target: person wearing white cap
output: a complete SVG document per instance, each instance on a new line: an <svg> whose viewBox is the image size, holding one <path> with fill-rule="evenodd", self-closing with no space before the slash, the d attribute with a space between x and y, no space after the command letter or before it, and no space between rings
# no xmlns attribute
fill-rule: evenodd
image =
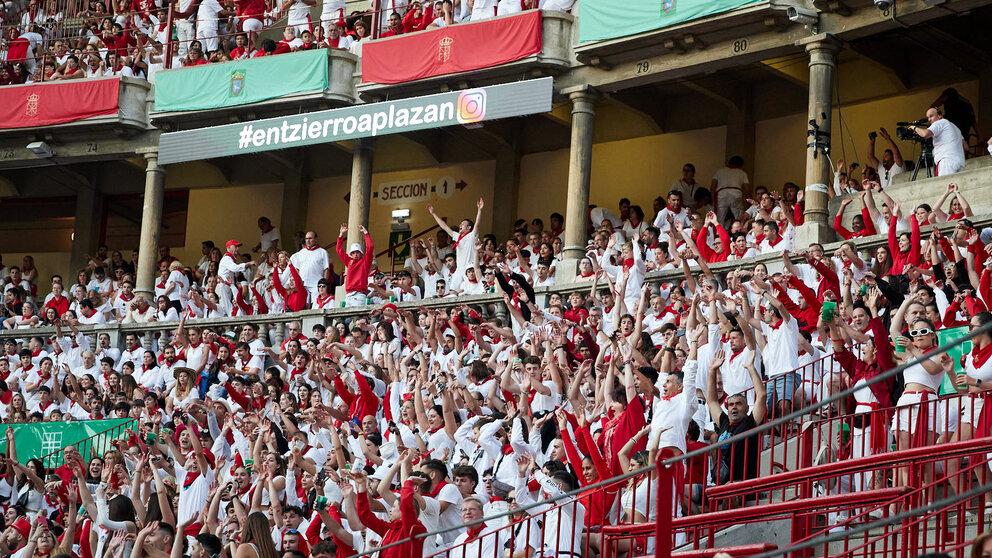
<svg viewBox="0 0 992 558"><path fill-rule="evenodd" d="M330 279L330 261L327 251L318 244L317 235L313 230L305 233L304 247L289 259L299 272L308 293L311 301L316 300L318 295L317 288L318 282L322 279Z"/></svg>
<svg viewBox="0 0 992 558"><path fill-rule="evenodd" d="M243 244L233 239L226 242L226 252L222 257L218 265L217 278L218 276L217 295L226 303L226 307L233 307L233 295L232 286L235 281L235 277L237 273L245 273L248 268L254 266L254 262L238 263L239 255L239 249Z"/></svg>
<svg viewBox="0 0 992 558"><path fill-rule="evenodd" d="M365 236L365 249L358 243L352 243L347 254L344 249L348 227L347 223L342 223L336 245L336 251L345 266L345 278L346 306L360 306L365 305L368 291L368 279L374 256L374 246L370 235L364 226L359 226L359 231Z"/></svg>

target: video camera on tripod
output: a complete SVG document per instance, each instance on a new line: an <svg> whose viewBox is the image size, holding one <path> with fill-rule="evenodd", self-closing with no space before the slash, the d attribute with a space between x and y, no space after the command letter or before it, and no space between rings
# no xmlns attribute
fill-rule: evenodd
<svg viewBox="0 0 992 558"><path fill-rule="evenodd" d="M925 117L916 121L908 122L897 122L896 136L901 140L906 141L912 141L920 144L920 154L915 166L911 180L915 181L919 174L921 168L925 168L927 178L932 178L935 174L936 166L933 157L933 139L920 137L915 131L908 128L909 126L920 127L927 127L929 123L928 119Z"/></svg>
<svg viewBox="0 0 992 558"><path fill-rule="evenodd" d="M912 130L907 127L910 126L925 127L929 125L927 118L924 117L916 121L908 122L909 121L897 122L896 135L900 140L907 141L914 141L923 143L925 139L921 137Z"/></svg>

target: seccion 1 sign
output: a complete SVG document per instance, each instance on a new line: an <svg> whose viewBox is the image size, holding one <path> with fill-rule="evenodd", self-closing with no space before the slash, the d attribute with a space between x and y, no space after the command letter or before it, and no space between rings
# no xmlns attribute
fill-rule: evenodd
<svg viewBox="0 0 992 558"><path fill-rule="evenodd" d="M431 188L435 183L429 178L418 179L392 182L381 183L377 188L375 193L379 203L384 205L427 201L430 198Z"/></svg>

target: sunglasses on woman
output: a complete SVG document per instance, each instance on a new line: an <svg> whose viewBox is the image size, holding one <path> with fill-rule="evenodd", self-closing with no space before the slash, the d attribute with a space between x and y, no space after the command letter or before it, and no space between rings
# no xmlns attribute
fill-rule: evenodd
<svg viewBox="0 0 992 558"><path fill-rule="evenodd" d="M926 328L923 328L915 330L911 330L908 332L911 337L922 336L932 334L933 330Z"/></svg>

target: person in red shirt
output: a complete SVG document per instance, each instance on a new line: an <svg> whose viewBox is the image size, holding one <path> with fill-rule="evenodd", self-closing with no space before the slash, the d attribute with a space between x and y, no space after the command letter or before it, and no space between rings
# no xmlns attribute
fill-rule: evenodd
<svg viewBox="0 0 992 558"><path fill-rule="evenodd" d="M251 58L267 56L271 55L276 54L277 47L276 42L270 39L264 39L262 42L262 48L255 52Z"/></svg>
<svg viewBox="0 0 992 558"><path fill-rule="evenodd" d="M394 546L380 552L380 558L420 558L423 554L423 538L414 538L418 535L426 534L427 530L419 519L417 506L414 494L415 486L426 481L425 477L411 477L403 485L398 503L390 508L389 522L378 518L371 510L367 493L367 479L364 472L352 472L351 476L356 484L356 503L357 513L363 525L382 536L380 546L384 547L410 538L408 542Z"/></svg>
<svg viewBox="0 0 992 558"><path fill-rule="evenodd" d="M861 215L855 216L852 222L852 230L849 230L842 226L843 214L846 208L853 200L853 198L847 198L842 201L838 213L834 219L834 227L840 236L845 239L858 238L877 234L870 215L865 203L865 192L859 195L862 206Z"/></svg>
<svg viewBox="0 0 992 558"><path fill-rule="evenodd" d="M252 49L248 45L248 37L246 33L238 33L235 38L236 47L229 54L231 60L237 60L246 59L250 57L252 53Z"/></svg>
<svg viewBox="0 0 992 558"><path fill-rule="evenodd" d="M61 283L53 282L52 287L52 296L44 305L45 308L55 308L60 318L69 308L70 302L63 294L63 287Z"/></svg>
<svg viewBox="0 0 992 558"><path fill-rule="evenodd" d="M209 62L204 58L203 51L199 47L191 46L188 52L187 59L183 61L183 67L203 65Z"/></svg>
<svg viewBox="0 0 992 558"><path fill-rule="evenodd" d="M374 257L374 249L371 237L364 226L359 227L360 232L365 235L365 244L364 253L361 245L357 243L351 245L347 253L344 249L344 245L348 227L346 223L342 222L336 246L337 254L344 264L346 270L345 285L347 306L364 306L368 291L368 278Z"/></svg>
<svg viewBox="0 0 992 558"><path fill-rule="evenodd" d="M398 13L393 12L388 19L388 29L381 34L380 38L384 38L399 35L403 33L402 25L402 21Z"/></svg>

